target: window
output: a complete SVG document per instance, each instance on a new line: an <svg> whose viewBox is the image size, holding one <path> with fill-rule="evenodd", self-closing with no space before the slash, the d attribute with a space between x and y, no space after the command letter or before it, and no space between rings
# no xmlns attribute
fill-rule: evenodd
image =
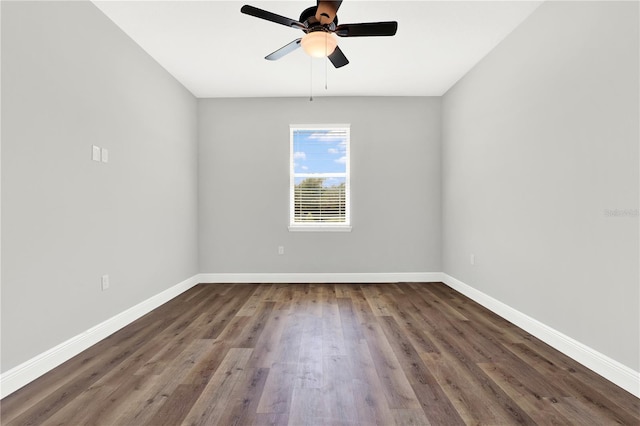
<svg viewBox="0 0 640 426"><path fill-rule="evenodd" d="M350 231L350 206L349 163L350 125L291 125L290 130L290 219L289 230L294 231Z"/></svg>

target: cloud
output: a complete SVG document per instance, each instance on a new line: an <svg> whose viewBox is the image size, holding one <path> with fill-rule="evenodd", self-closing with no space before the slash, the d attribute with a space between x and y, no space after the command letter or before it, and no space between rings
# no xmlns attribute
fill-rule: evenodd
<svg viewBox="0 0 640 426"><path fill-rule="evenodd" d="M308 170L308 167L306 166L301 166L301 169L304 170Z"/></svg>
<svg viewBox="0 0 640 426"><path fill-rule="evenodd" d="M338 159L334 160L337 163L342 164L346 164L347 160L347 156L343 156Z"/></svg>
<svg viewBox="0 0 640 426"><path fill-rule="evenodd" d="M328 151L329 154L337 154L340 152L337 149L333 148L329 148Z"/></svg>
<svg viewBox="0 0 640 426"><path fill-rule="evenodd" d="M306 158L306 153L304 152L298 151L300 152L294 152L293 158L295 159L293 160L305 160Z"/></svg>

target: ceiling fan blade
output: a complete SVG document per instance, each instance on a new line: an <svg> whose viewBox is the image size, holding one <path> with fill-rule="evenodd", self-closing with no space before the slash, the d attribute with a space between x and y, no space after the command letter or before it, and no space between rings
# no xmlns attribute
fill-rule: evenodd
<svg viewBox="0 0 640 426"><path fill-rule="evenodd" d="M332 54L327 57L331 61L335 68L339 68L344 66L348 64L350 62L349 61L339 47L337 46Z"/></svg>
<svg viewBox="0 0 640 426"><path fill-rule="evenodd" d="M265 57L265 59L270 60L277 60L295 50L301 46L301 38L298 38L270 54Z"/></svg>
<svg viewBox="0 0 640 426"><path fill-rule="evenodd" d="M398 23L395 21L388 21L386 22L360 23L354 24L344 24L336 26L335 34L342 37L355 37L378 36L392 36L396 34Z"/></svg>
<svg viewBox="0 0 640 426"><path fill-rule="evenodd" d="M295 20L261 9L249 5L245 5L241 7L241 12L248 15L287 26L300 29L304 29L307 27L303 24Z"/></svg>
<svg viewBox="0 0 640 426"><path fill-rule="evenodd" d="M323 25L327 24L331 24L334 20L336 16L338 10L343 0L337 1L317 0L317 8L315 16L318 21Z"/></svg>

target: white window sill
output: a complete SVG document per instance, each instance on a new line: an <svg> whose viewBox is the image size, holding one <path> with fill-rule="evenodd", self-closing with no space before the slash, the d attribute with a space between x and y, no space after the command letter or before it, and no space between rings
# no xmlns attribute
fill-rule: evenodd
<svg viewBox="0 0 640 426"><path fill-rule="evenodd" d="M289 232L351 232L352 227L347 225L337 226L315 226L293 225L288 226Z"/></svg>

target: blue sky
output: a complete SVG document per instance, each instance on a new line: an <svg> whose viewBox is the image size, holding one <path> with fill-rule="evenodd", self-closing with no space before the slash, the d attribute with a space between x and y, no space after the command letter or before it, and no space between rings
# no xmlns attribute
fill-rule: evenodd
<svg viewBox="0 0 640 426"><path fill-rule="evenodd" d="M346 173L346 131L338 129L331 129L327 130L294 130L293 150L294 154L294 173Z"/></svg>

